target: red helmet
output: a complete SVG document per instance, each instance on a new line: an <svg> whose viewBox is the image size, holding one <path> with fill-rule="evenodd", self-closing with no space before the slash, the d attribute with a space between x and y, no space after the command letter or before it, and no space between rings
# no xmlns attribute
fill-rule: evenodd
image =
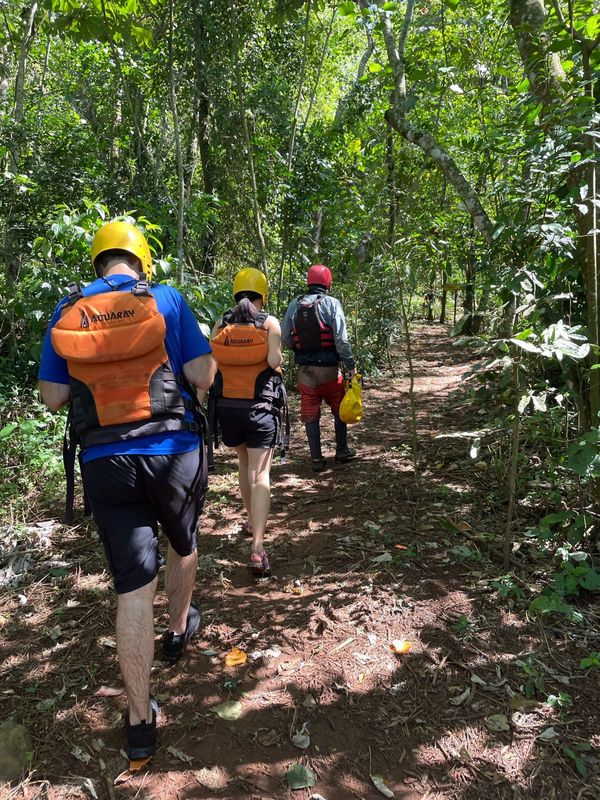
<svg viewBox="0 0 600 800"><path fill-rule="evenodd" d="M314 265L310 267L307 273L307 285L319 285L324 286L328 289L330 289L332 282L332 274L327 266L320 264L318 265Z"/></svg>

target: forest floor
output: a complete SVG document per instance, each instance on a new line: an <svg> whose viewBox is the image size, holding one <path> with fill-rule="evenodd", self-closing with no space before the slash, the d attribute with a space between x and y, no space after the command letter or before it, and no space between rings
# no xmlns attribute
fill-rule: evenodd
<svg viewBox="0 0 600 800"><path fill-rule="evenodd" d="M502 598L497 591L503 571L487 550L491 534L502 535L506 503L501 470L495 467L493 449L483 447L476 463L469 456L469 433L486 424L469 399L464 379L475 366L471 354L453 346L443 326L420 326L415 333L416 399L421 464L418 479L412 467L407 373L370 380L365 390L365 418L350 433L360 457L346 465L333 464L331 419L322 417L328 468L317 476L309 468L303 433L298 423L287 463L273 466L273 500L267 542L275 576L256 582L245 569L250 547L239 531L242 519L234 459L221 447L202 525L198 587L204 625L180 664L154 662L153 690L160 703L159 748L149 767L117 787L113 779L124 769L122 716L125 704L115 656L113 626L115 600L98 542L88 521L68 530L58 523L59 508L41 510L27 524L29 569L19 585L0 594L0 714L26 726L33 746L32 768L25 780L0 789L2 798L97 798L103 800L322 798L337 800L394 796L400 800L584 799L600 797L596 757L600 716L598 680L579 669L579 660L600 647L594 629L540 624ZM314 772L315 786L292 791L285 776L295 763ZM157 644L165 628L165 598L161 590L156 600ZM224 657L235 646L249 655L244 666L226 667ZM395 655L389 645L398 638L411 643L409 652ZM234 719L223 720L214 709L230 699L226 709Z"/></svg>

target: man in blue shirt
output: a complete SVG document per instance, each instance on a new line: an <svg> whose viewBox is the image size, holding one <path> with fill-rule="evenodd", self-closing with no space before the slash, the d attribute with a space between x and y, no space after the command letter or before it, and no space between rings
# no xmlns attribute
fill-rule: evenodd
<svg viewBox="0 0 600 800"><path fill-rule="evenodd" d="M116 628L117 652L129 704L126 726L129 759L147 758L155 752L157 703L150 696L150 673L154 655L153 602L160 563L157 538L159 521L168 541L165 586L168 598L169 630L163 641L163 655L172 662L180 657L201 623L198 609L191 601L197 566L196 531L204 500L200 435L190 412L192 401L184 386L207 390L213 382L215 366L209 345L185 300L174 288L164 285L147 286L153 272L149 246L140 231L129 223L114 221L99 228L92 245L92 261L98 278L74 298L61 301L54 312L44 342L38 376L42 400L54 411L69 403L82 435L82 481L104 546L118 596ZM163 361L147 381L148 415L131 423L133 403L121 400L144 373L136 357L110 361L104 343L127 350L141 341L141 350L146 350L142 327L119 327L133 311L92 314L88 305L95 303L109 309L111 302L128 300L159 336L158 347L149 354L163 353ZM75 330L63 330L70 309L80 323ZM91 376L87 382L81 380L81 352L86 352L83 368ZM94 370L103 363L105 379L99 380ZM120 424L117 414L122 407L128 424ZM109 418L117 423L106 425L97 421Z"/></svg>
<svg viewBox="0 0 600 800"><path fill-rule="evenodd" d="M307 274L307 294L292 301L286 310L281 326L283 344L293 349L298 367L298 384L301 402L301 418L306 430L313 471L318 472L325 468L326 462L322 454L320 432L320 411L323 400L329 405L334 416L336 445L335 461L344 463L355 457L356 451L347 445L347 425L339 418L339 409L344 393L344 382L337 365L342 361L351 379L356 373L356 366L348 338L344 313L340 301L328 294L332 283L332 272L324 265L312 265Z"/></svg>

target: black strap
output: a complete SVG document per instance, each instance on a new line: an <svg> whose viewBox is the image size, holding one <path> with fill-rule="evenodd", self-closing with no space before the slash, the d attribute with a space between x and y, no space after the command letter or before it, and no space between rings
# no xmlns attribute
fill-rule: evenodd
<svg viewBox="0 0 600 800"><path fill-rule="evenodd" d="M78 284L74 282L68 284L67 290L67 294L65 302L62 308L65 308L75 304L76 302L84 296L82 290Z"/></svg>
<svg viewBox="0 0 600 800"><path fill-rule="evenodd" d="M68 525L73 525L73 520L74 499L75 491L75 464L78 441L74 430L72 418L72 409L69 407L63 440L63 463L66 481L66 492L64 522Z"/></svg>
<svg viewBox="0 0 600 800"><path fill-rule="evenodd" d="M131 289L131 293L135 296L150 296L149 284L145 277L139 279Z"/></svg>
<svg viewBox="0 0 600 800"><path fill-rule="evenodd" d="M209 426L208 421L203 409L198 400L197 396L196 389L188 380L183 373L175 376L178 384L189 396L191 400L191 413L193 414L196 428L201 435L200 450L201 467L200 468L200 479L203 492L206 492L208 485L208 477L209 465L207 449L208 448L207 441L209 437Z"/></svg>

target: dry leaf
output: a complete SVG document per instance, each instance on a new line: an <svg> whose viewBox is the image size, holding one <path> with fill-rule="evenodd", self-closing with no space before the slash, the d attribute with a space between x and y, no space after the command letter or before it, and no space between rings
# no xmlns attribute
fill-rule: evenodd
<svg viewBox="0 0 600 800"><path fill-rule="evenodd" d="M258 742L263 746L271 746L279 742L280 736L277 730L271 729L260 729L257 733L256 737Z"/></svg>
<svg viewBox="0 0 600 800"><path fill-rule="evenodd" d="M225 658L225 664L230 667L242 665L246 663L247 659L247 654L243 651L236 647L234 647L227 655Z"/></svg>
<svg viewBox="0 0 600 800"><path fill-rule="evenodd" d="M75 758L84 763L87 764L91 761L92 756L85 750L84 750L79 746L75 746L71 751L71 753Z"/></svg>
<svg viewBox="0 0 600 800"><path fill-rule="evenodd" d="M241 703L238 701L228 700L212 708L212 711L218 715L222 719L228 721L235 721L241 716L243 708Z"/></svg>
<svg viewBox="0 0 600 800"><path fill-rule="evenodd" d="M378 790L382 794L388 798L395 798L394 792L389 789L386 785L382 777L378 775L370 775L371 779L373 783Z"/></svg>
<svg viewBox="0 0 600 800"><path fill-rule="evenodd" d="M132 777L146 766L151 761L151 756L147 758L129 761L129 768L121 773L115 778L114 783L115 786L126 782Z"/></svg>
<svg viewBox="0 0 600 800"><path fill-rule="evenodd" d="M464 532L470 532L473 530L469 523L465 521L459 521L455 526L459 531Z"/></svg>
<svg viewBox="0 0 600 800"><path fill-rule="evenodd" d="M485 718L484 723L489 730L494 732L509 731L510 727L507 717L503 714L494 714Z"/></svg>
<svg viewBox="0 0 600 800"><path fill-rule="evenodd" d="M411 642L403 639L398 639L392 641L390 645L390 649L392 653L397 654L406 654L411 650L412 644Z"/></svg>
<svg viewBox="0 0 600 800"><path fill-rule="evenodd" d="M179 749L172 746L168 746L167 751L176 758L181 761L187 763L191 763L193 759L192 757L185 754Z"/></svg>
<svg viewBox="0 0 600 800"><path fill-rule="evenodd" d="M99 697L114 697L119 696L123 693L123 689L119 688L102 685L94 694Z"/></svg>

